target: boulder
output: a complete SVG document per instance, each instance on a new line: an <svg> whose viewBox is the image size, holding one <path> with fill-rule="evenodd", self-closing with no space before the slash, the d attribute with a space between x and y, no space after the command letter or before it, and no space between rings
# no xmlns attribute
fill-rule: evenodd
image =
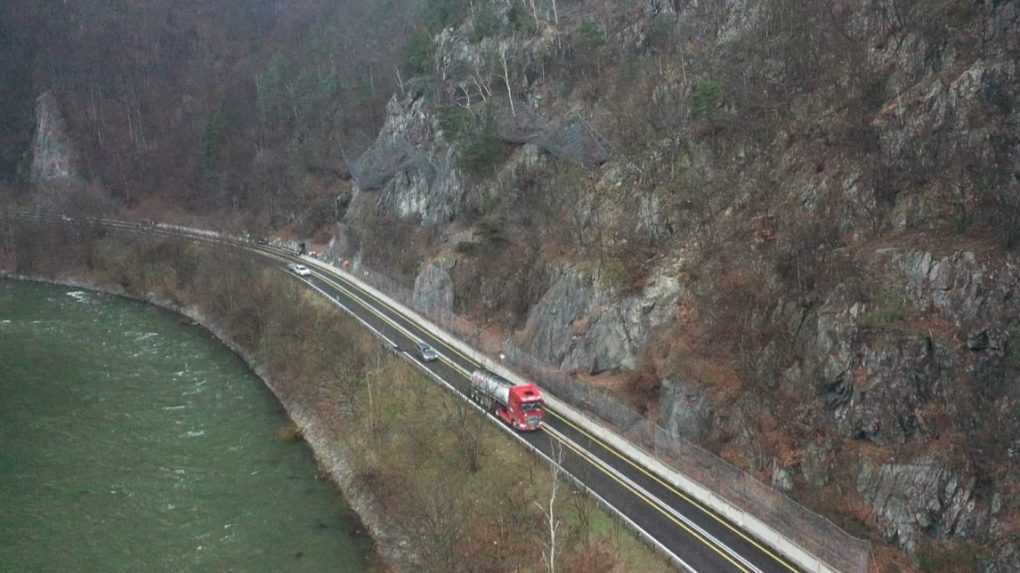
<svg viewBox="0 0 1020 573"><path fill-rule="evenodd" d="M699 442L711 432L714 415L713 406L699 385L690 383L675 377L662 380L660 392L660 414L659 425L666 430L671 438Z"/></svg>
<svg viewBox="0 0 1020 573"><path fill-rule="evenodd" d="M465 191L461 175L456 165L454 149L441 139L434 137L432 113L426 109L424 98L409 95L400 101L395 97L388 103L385 123L376 140L351 167L356 194L377 193L376 204L383 211L401 218L415 217L428 225L452 220L460 211Z"/></svg>
<svg viewBox="0 0 1020 573"><path fill-rule="evenodd" d="M793 476L789 469L781 467L778 463L774 461L772 470L771 481L772 486L776 489L785 492L789 492L793 490L794 486Z"/></svg>
<svg viewBox="0 0 1020 573"><path fill-rule="evenodd" d="M589 274L570 268L562 268L554 275L549 289L529 312L527 322L517 338L522 350L546 363L569 370L580 369L595 373L619 369L633 369L637 367L638 357L653 329L675 318L677 300L681 291L679 281L661 272L638 294L622 298L601 285Z"/></svg>
<svg viewBox="0 0 1020 573"><path fill-rule="evenodd" d="M605 140L593 130L590 124L580 118L572 118L565 121L558 126L548 130L535 140L536 144L545 151L557 157L577 163L589 168L596 167L606 162L609 158L609 147Z"/></svg>
<svg viewBox="0 0 1020 573"><path fill-rule="evenodd" d="M413 305L416 310L430 316L447 316L452 315L454 302L454 287L450 272L455 263L453 258L441 258L425 264L415 279L413 295Z"/></svg>

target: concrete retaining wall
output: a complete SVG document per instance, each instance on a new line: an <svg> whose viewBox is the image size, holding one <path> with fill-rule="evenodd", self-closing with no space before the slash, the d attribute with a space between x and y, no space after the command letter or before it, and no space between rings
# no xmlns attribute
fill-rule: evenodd
<svg viewBox="0 0 1020 573"><path fill-rule="evenodd" d="M547 403L573 423L625 455L655 474L661 479L684 492L699 503L725 518L757 539L774 549L784 557L806 571L817 573L842 573L809 553L792 540L786 538L759 519L736 508L703 486L664 464L651 455L554 396L543 390ZM476 361L485 368L516 383L534 382L525 379L461 341L416 312L400 303L348 272L310 257L302 257L308 264L325 268L339 275L408 318L466 356Z"/></svg>
<svg viewBox="0 0 1020 573"><path fill-rule="evenodd" d="M816 573L842 573L809 553L792 540L786 538L759 519L734 507L725 500L703 486L664 464L648 453L549 393L544 392L547 403L577 426L619 451L706 507L727 519L741 529L773 548L787 559L805 570ZM530 382L456 338L424 317L346 271L314 258L302 256L309 265L324 268L340 276L406 317L464 355L476 361L485 368L516 383ZM166 224L151 225L156 230L190 234L208 239L232 241L243 245L246 241L213 231ZM114 225L147 226L134 222L103 219L103 223ZM290 245L273 245L278 247L294 248Z"/></svg>

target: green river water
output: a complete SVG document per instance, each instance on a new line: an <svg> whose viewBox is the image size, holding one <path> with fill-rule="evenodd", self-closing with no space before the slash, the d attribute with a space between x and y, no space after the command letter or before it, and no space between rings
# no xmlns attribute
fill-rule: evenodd
<svg viewBox="0 0 1020 573"><path fill-rule="evenodd" d="M273 433L287 422L276 400L242 361L202 329L181 324L181 317L146 305L88 291L0 279L0 571L364 571L370 542L350 534L353 522L349 510L329 482L317 480L315 463L305 444L280 442Z"/></svg>

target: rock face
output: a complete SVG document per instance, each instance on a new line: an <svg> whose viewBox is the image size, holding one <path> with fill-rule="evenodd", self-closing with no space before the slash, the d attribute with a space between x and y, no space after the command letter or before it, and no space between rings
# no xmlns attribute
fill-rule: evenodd
<svg viewBox="0 0 1020 573"><path fill-rule="evenodd" d="M958 205L972 215L996 192L1016 190L1017 143L1020 6L1017 2L893 3L875 0L842 4L831 13L802 12L839 20L841 35L861 45L840 64L844 43L815 46L833 74L818 86L804 80L825 75L797 55L820 39L814 32L786 37L773 24L796 12L791 3L640 1L600 21L612 45L627 46L628 57L660 56L647 104L669 110L688 109L699 87L697 77L761 71L759 85L796 85L781 106L796 110L756 141L731 120L755 121L745 94L722 93L715 121L674 121L670 132L643 131L644 150L613 154L598 129L618 139L613 123L630 121L609 104L614 96L567 95L545 67L573 32L548 26L528 35L498 33L479 39L470 24L444 30L434 39L436 100L471 107L486 99L497 137L512 153L492 177L467 190L455 162L456 153L421 95L391 100L383 132L354 169L359 201L396 215L440 225L468 212L507 233L509 240L536 239L535 259L520 257L543 274L512 313L491 314L513 333L504 348L534 362L593 373L637 368L656 329L675 323L680 306L695 338L730 301L700 295L727 287L708 250L726 249L723 265L758 279L764 302L749 303L743 316L753 332L745 349L733 350L717 335L703 357L733 376L733 401L711 403L700 380L663 371L657 422L674 436L721 445L767 469L776 487L800 493L859 492L884 538L910 552L930 539L967 538L996 548L983 565L989 573L1019 569L1015 528L997 527L988 494L1003 481L1016 492L1016 477L1001 478L1003 466L1020 458L1020 268L1015 255L944 231ZM569 215L579 220L578 245L647 238L665 259L691 261L689 289L660 269L639 293L618 293L584 269L595 257L549 231L560 222L537 216L533 208L556 190L548 184L562 161L584 166L594 192L570 198ZM491 302L537 281L486 281L464 266L437 258L423 267L415 282L415 306L443 314L474 299ZM496 87L504 87L491 67L501 50L513 61L515 114ZM706 53L696 73L666 55L680 39ZM998 434L992 474L965 451L994 431ZM865 461L857 449L887 453L891 463ZM758 57L758 47L771 54L740 70L729 64ZM870 68L864 82L839 66ZM507 9L500 2L495 13L508 31ZM615 104L639 117L646 110ZM523 264L502 266L520 276ZM812 262L828 257L815 276ZM933 455L947 442L946 456Z"/></svg>
<svg viewBox="0 0 1020 573"><path fill-rule="evenodd" d="M900 286L896 295L887 295L893 302L858 300L844 288L836 288L816 313L814 335L803 342L810 351L806 372L814 377L835 427L845 438L866 440L883 445L903 444L932 437L935 433L924 413L933 408L961 421L970 417L966 407L969 389L957 381L963 372L982 385L986 397L1001 401L1005 373L1001 366L1016 331L1016 317L1020 316L1020 270L1010 258L981 262L972 252L960 251L938 258L923 250L882 250L876 253L876 262ZM908 314L943 321L959 332L959 343L926 331L905 331L893 323ZM895 306L894 311L880 309L883 304Z"/></svg>
<svg viewBox="0 0 1020 573"><path fill-rule="evenodd" d="M900 444L931 434L919 412L931 401L946 394L946 387L951 384L954 368L951 352L927 337L880 333L869 339L866 345L859 348L857 356L840 375L826 387L826 401L842 434L848 438L865 439L880 444Z"/></svg>
<svg viewBox="0 0 1020 573"><path fill-rule="evenodd" d="M435 135L433 117L425 108L425 99L418 94L412 94L401 100L394 97L387 106L386 121L375 142L355 163L352 172L356 185L354 201L374 201L377 207L397 217L418 217L423 223L431 224L449 221L459 213L464 193L462 176L456 166L454 149Z"/></svg>
<svg viewBox="0 0 1020 573"><path fill-rule="evenodd" d="M33 183L66 183L80 180L78 155L70 136L58 102L52 92L47 91L36 99L36 124L34 140L32 146L32 157L30 178Z"/></svg>
<svg viewBox="0 0 1020 573"><path fill-rule="evenodd" d="M1010 573L1020 571L1020 542L1016 542L1003 545L997 548L993 559L988 561L984 564L983 573Z"/></svg>
<svg viewBox="0 0 1020 573"><path fill-rule="evenodd" d="M610 160L609 144L594 130L590 123L579 117L572 117L555 124L551 124L540 116L535 111L525 107L512 114L507 106L499 106L495 116L497 135L501 140L515 144L535 144L543 151L557 158L573 162L590 169L600 166Z"/></svg>
<svg viewBox="0 0 1020 573"><path fill-rule="evenodd" d="M1020 269L1010 260L1005 260L997 269L979 261L973 252L961 251L939 258L922 249L893 254L893 262L904 275L910 296L917 307L933 307L948 320L965 329L969 338L980 340L980 350L996 350L1001 353L1006 337L1004 330L1009 317L1020 317Z"/></svg>
<svg viewBox="0 0 1020 573"><path fill-rule="evenodd" d="M454 286L450 271L454 264L453 259L444 258L427 263L415 279L413 295L413 303L416 310L434 316L443 316L452 314L454 306Z"/></svg>
<svg viewBox="0 0 1020 573"><path fill-rule="evenodd" d="M711 430L714 413L712 405L704 393L703 389L697 385L693 385L676 378L663 379L660 394L660 418L659 423L672 437L685 439L696 443L706 436Z"/></svg>
<svg viewBox="0 0 1020 573"><path fill-rule="evenodd" d="M568 268L561 270L544 296L530 311L525 327L517 340L523 350L544 361L568 370L579 369L595 373L621 368L632 369L636 367L638 356L653 329L673 319L676 312L676 302L682 288L675 278L663 275L656 276L639 294L621 299L611 291L601 287L590 275Z"/></svg>
<svg viewBox="0 0 1020 573"><path fill-rule="evenodd" d="M811 444L805 449L803 457L800 464L800 469L803 477L806 482L816 487L822 487L826 485L830 482L833 470L832 453L831 448L816 444Z"/></svg>
<svg viewBox="0 0 1020 573"><path fill-rule="evenodd" d="M594 168L606 162L610 156L608 146L602 137L598 135L590 124L580 118L572 118L565 121L560 125L550 129L535 138L535 143L544 150L557 157L575 162L589 168Z"/></svg>
<svg viewBox="0 0 1020 573"><path fill-rule="evenodd" d="M871 506L884 536L889 540L911 551L915 549L923 533L943 538L952 536L972 537L987 527L987 511L979 507L974 497L974 479L962 477L930 458L922 458L910 463L894 463L878 465L865 463L858 477L857 488Z"/></svg>

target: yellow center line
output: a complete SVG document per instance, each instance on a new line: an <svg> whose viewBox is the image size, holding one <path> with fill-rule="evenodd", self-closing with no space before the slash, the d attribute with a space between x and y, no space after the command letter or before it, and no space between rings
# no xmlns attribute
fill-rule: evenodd
<svg viewBox="0 0 1020 573"><path fill-rule="evenodd" d="M374 315L407 337L416 340L419 338L413 333L364 301L359 294L352 291L345 286L337 282L330 275L325 275L320 271L316 271L315 276L327 284L335 288L346 295L361 307ZM470 373L457 364L449 360L440 353L439 360L443 362L467 378L470 378Z"/></svg>
<svg viewBox="0 0 1020 573"><path fill-rule="evenodd" d="M307 261L318 267L321 272L325 272L347 283L351 283L353 287L357 289L370 299L400 316L404 318L404 313L399 309L390 304L389 302L375 295L371 292L367 290L363 290L348 279L342 276L336 274L327 266L317 261ZM454 346L444 341L440 338L426 331L429 336L445 348L455 354L459 356L472 365L479 366L478 362L472 358L466 355Z"/></svg>
<svg viewBox="0 0 1020 573"><path fill-rule="evenodd" d="M731 557L700 534L664 510L651 498L645 495L595 463L596 458L590 454L565 441L555 437L549 430L543 427L542 430L565 445L587 461L587 463L610 478L670 520L700 542L711 549L739 570L745 573L751 573L744 567L735 561ZM344 286L339 284L329 276L325 276L319 271L315 275L328 284L344 293L361 306L395 328L409 335L404 328L394 323L391 319L367 304ZM470 374L457 364L449 363L453 368L465 378L469 378Z"/></svg>
<svg viewBox="0 0 1020 573"><path fill-rule="evenodd" d="M738 570L744 573L751 573L746 567L736 561L724 551L713 543L665 510L651 498L647 496L602 467L590 453L578 447L571 442L556 435L544 426L542 430L551 438L573 451L579 456L587 461L587 463L600 471L605 475L642 500L704 545L709 548L731 564Z"/></svg>
<svg viewBox="0 0 1020 573"><path fill-rule="evenodd" d="M620 453L578 426L547 408L549 412L608 451L669 490L686 500L723 525L796 573L797 570L749 537L682 492L647 471L626 456ZM746 573L747 569L737 563L713 544L709 542L696 532L661 508L653 500L594 463L595 457L591 454L576 447L572 444L554 437L544 426L543 431L587 460L593 466L650 505L684 530L717 553L740 570ZM315 261L312 266L317 267L316 277L344 293L360 306L409 338L418 339L415 335L392 319L365 302L361 297L337 282L334 278L348 282L348 280L333 273L331 269ZM263 248L257 245L249 246L241 244L241 248L259 253L268 258L283 262L293 262L294 259ZM443 346L475 366L479 366L478 362L450 344L437 337L433 336ZM368 291L364 291L365 295L399 315L404 316L401 311ZM440 359L467 378L471 375L457 364L449 361L441 354ZM203 242L216 242L197 235L195 238Z"/></svg>
<svg viewBox="0 0 1020 573"><path fill-rule="evenodd" d="M547 407L547 411L600 446L606 451L625 462L635 469L692 505L714 520L794 573L800 573L797 569L773 551L742 531L690 496L638 464L630 458L564 417ZM354 299L364 308L400 331L407 333L406 329L394 323L393 320L381 313L345 287L334 281L332 271L323 265L317 264L317 276ZM481 366L478 362L444 341L433 336L442 346L456 354L474 366ZM375 302L402 316L402 313L387 302L367 291L363 291L366 296ZM442 360L466 377L471 376L466 370L441 355ZM342 281L349 282L342 277L335 277ZM327 277L322 275L328 271Z"/></svg>
<svg viewBox="0 0 1020 573"><path fill-rule="evenodd" d="M346 295L360 306L380 319L406 337L413 339L417 338L407 329L392 319L371 306L364 301L359 296L333 280L330 276L322 274L321 271L315 271L315 276L324 282L340 291Z"/></svg>
<svg viewBox="0 0 1020 573"><path fill-rule="evenodd" d="M753 538L749 536L685 493L644 468L624 454L618 452L613 448L574 423L550 410L551 414L584 435L610 453L616 456L640 472L691 504L740 537L794 573L799 573L799 570L780 557Z"/></svg>

